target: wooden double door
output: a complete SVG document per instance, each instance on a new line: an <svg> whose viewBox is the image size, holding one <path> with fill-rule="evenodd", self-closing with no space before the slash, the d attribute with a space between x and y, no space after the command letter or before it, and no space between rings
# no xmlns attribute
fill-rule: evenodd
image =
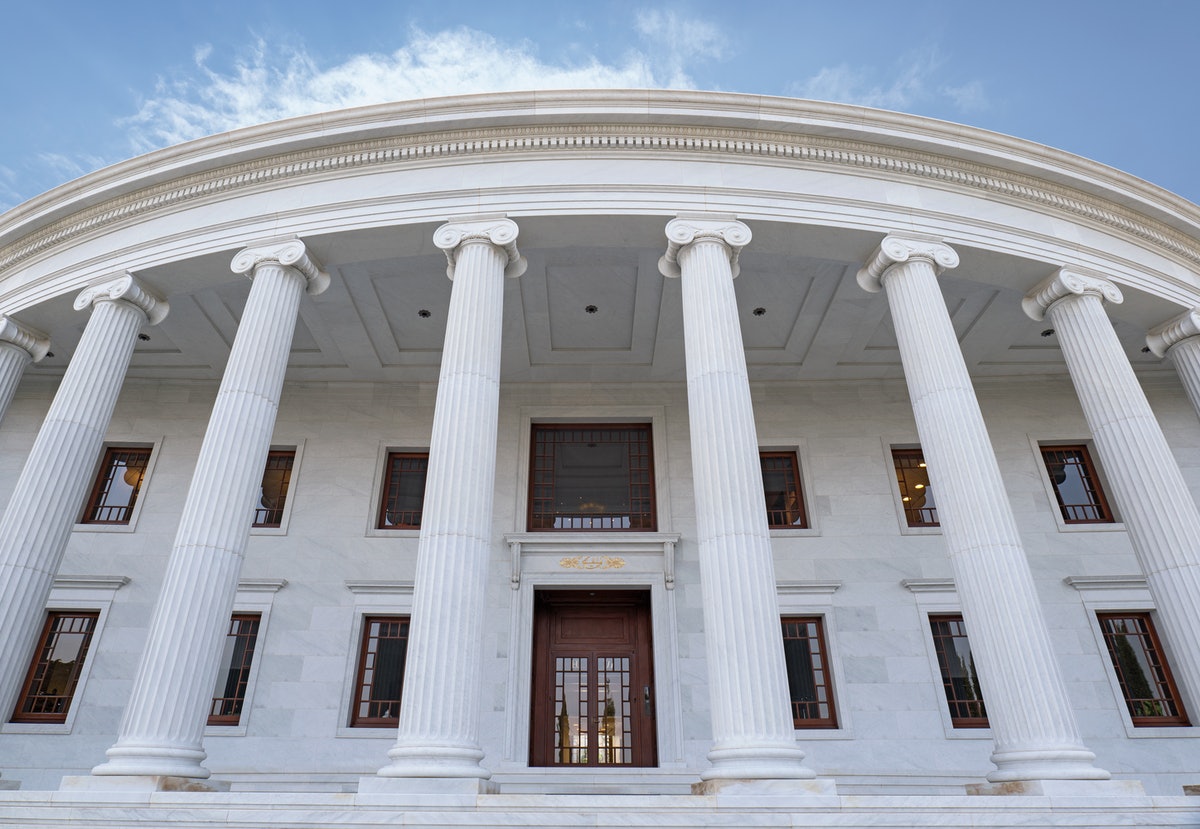
<svg viewBox="0 0 1200 829"><path fill-rule="evenodd" d="M535 598L530 766L564 767L647 767L656 765L653 666L649 591L537 591Z"/></svg>

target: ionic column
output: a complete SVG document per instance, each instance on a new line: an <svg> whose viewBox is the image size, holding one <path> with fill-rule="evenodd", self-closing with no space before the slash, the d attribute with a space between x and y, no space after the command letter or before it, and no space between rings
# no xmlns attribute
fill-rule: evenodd
<svg viewBox="0 0 1200 829"><path fill-rule="evenodd" d="M44 618L44 608L68 541L91 482L90 474L98 457L141 327L161 322L168 310L167 303L148 292L129 274L83 291L75 301L75 310L94 309L28 457L0 523L0 653L0 718L11 714Z"/></svg>
<svg viewBox="0 0 1200 829"><path fill-rule="evenodd" d="M868 291L886 290L917 429L932 486L937 496L939 517L983 690L994 742L992 782L1051 780L1105 780L1110 774L1093 766L1094 754L1083 745L1050 641L1032 577L987 431L937 280L940 271L958 265L957 253L941 242L888 236L856 279Z"/></svg>
<svg viewBox="0 0 1200 829"><path fill-rule="evenodd" d="M1200 415L1200 309L1192 309L1150 330L1147 336L1147 345L1157 357L1168 357L1175 367L1193 406Z"/></svg>
<svg viewBox="0 0 1200 829"><path fill-rule="evenodd" d="M207 428L140 663L116 743L107 751L108 762L93 769L94 776L131 775L208 778L202 741L251 521L251 510L260 482L273 431L299 305L304 293L323 292L329 280L298 240L245 249L232 260L233 272L250 275L253 282Z"/></svg>
<svg viewBox="0 0 1200 829"><path fill-rule="evenodd" d="M360 783L360 791L446 789L481 792L490 773L479 764L483 757L478 741L482 649L486 584L492 541L492 511L495 475L504 278L520 276L527 265L516 249L517 224L499 217L456 221L438 228L433 242L448 255L447 273L453 281L432 429L403 696L397 740L388 754L391 763ZM439 778L437 782L404 782L382 778Z"/></svg>
<svg viewBox="0 0 1200 829"><path fill-rule="evenodd" d="M658 267L666 277L681 277L691 445L714 745L707 755L713 766L700 775L707 781L782 779L809 780L816 774L802 764L804 753L796 744L788 692L770 537L767 522L757 438L733 282L738 271L737 256L752 236L748 227L730 217L672 219L665 228L669 246Z"/></svg>
<svg viewBox="0 0 1200 829"><path fill-rule="evenodd" d="M1200 714L1200 544L1200 513L1103 307L1104 300L1118 304L1123 298L1117 286L1108 280L1063 268L1028 294L1022 306L1033 319L1046 318L1054 328L1118 510L1157 607L1157 623L1165 638L1173 669L1190 704L1192 718ZM1173 358L1178 366L1187 366L1194 342ZM1181 367L1190 395L1193 386Z"/></svg>
<svg viewBox="0 0 1200 829"><path fill-rule="evenodd" d="M5 315L0 315L0 421L2 421L26 367L32 362L36 362L43 358L48 351L49 341L43 334L28 327Z"/></svg>

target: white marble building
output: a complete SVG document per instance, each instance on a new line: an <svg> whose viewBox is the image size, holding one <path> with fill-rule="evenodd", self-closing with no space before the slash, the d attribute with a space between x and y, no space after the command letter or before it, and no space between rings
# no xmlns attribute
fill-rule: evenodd
<svg viewBox="0 0 1200 829"><path fill-rule="evenodd" d="M206 138L97 171L0 217L0 825L290 825L748 825L1200 825L1200 694L1200 206L1113 169L1023 140L915 117L832 104L711 93L584 91L472 96L327 113Z"/></svg>

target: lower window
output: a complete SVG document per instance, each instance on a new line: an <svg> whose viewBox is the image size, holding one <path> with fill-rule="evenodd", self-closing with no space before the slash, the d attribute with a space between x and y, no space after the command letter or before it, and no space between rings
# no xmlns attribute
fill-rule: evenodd
<svg viewBox="0 0 1200 829"><path fill-rule="evenodd" d="M1125 612L1097 614L1106 645L1134 726L1187 726L1189 722L1148 612Z"/></svg>
<svg viewBox="0 0 1200 829"><path fill-rule="evenodd" d="M221 726L238 725L243 707L260 623L260 615L256 613L233 614L225 641L221 663L207 724Z"/></svg>
<svg viewBox="0 0 1200 829"><path fill-rule="evenodd" d="M12 719L13 722L64 723L67 717L91 641L99 613L94 611L50 611Z"/></svg>
<svg viewBox="0 0 1200 829"><path fill-rule="evenodd" d="M782 622L783 641L791 707L795 728L837 728L832 685L823 630L823 620L819 617L783 617Z"/></svg>
<svg viewBox="0 0 1200 829"><path fill-rule="evenodd" d="M409 630L409 618L402 616L369 616L364 619L362 641L350 722L351 727L393 727L398 726Z"/></svg>
<svg viewBox="0 0 1200 829"><path fill-rule="evenodd" d="M930 616L930 624L944 689L953 727L958 728L985 728L989 726L981 687L976 673L974 661L962 616L957 614Z"/></svg>

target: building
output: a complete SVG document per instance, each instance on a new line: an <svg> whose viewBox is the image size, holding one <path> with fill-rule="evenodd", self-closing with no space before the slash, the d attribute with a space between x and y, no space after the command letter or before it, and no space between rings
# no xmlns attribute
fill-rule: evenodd
<svg viewBox="0 0 1200 829"><path fill-rule="evenodd" d="M400 103L296 119L207 138L133 159L58 188L0 217L0 591L1 823L250 825L408 824L538 825L873 825L1200 825L1200 761L1200 513L1200 208L1148 183L1058 150L966 127L856 107L728 94L630 91L503 94Z"/></svg>

